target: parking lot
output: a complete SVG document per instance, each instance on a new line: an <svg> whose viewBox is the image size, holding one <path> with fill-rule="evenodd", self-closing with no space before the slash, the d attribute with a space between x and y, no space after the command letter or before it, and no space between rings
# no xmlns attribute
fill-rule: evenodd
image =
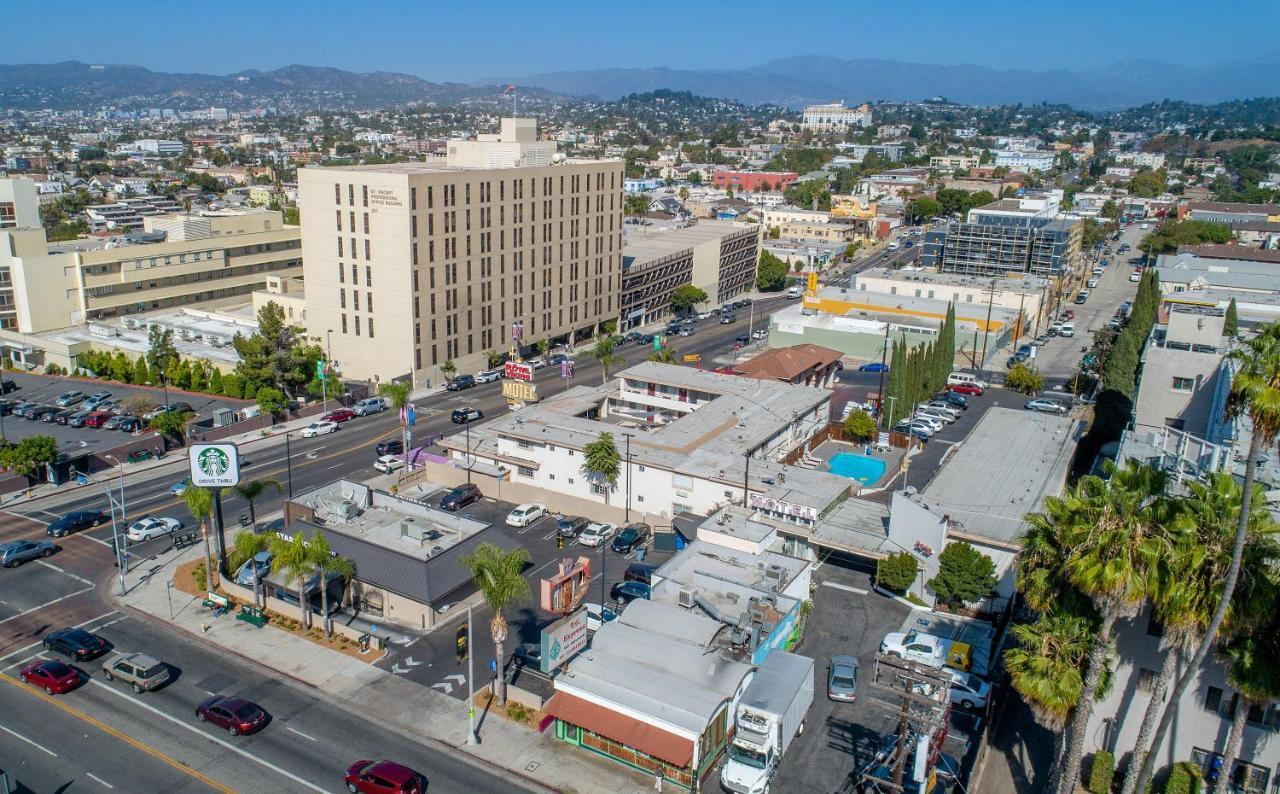
<svg viewBox="0 0 1280 794"><path fill-rule="evenodd" d="M20 373L4 372L3 379L14 383L18 388L4 395L4 399L13 406L27 402L56 407L60 410L82 410L82 402L64 409L55 405L59 396L70 391L78 391L88 395L104 392L127 404L131 401L145 401L157 408L165 404L164 390L118 383ZM49 421L31 420L8 414L0 418L0 434L8 441L18 441L29 436L44 435L55 437L60 449L73 448L91 450L96 448L107 449L122 444L128 434L118 430L87 427L74 427ZM198 417L208 417L212 410L223 406L237 411L247 403L225 398L170 390L170 403L181 401L191 404Z"/></svg>

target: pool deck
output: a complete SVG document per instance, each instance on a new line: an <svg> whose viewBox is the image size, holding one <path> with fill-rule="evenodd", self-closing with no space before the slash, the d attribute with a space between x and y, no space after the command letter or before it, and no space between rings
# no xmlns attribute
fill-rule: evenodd
<svg viewBox="0 0 1280 794"><path fill-rule="evenodd" d="M882 488L897 475L901 467L904 450L897 448L892 448L887 452L873 452L868 455L866 445L862 445L832 440L826 440L810 452L810 456L821 460L828 468L832 458L839 453L845 452L873 458L883 461L886 465L885 475L877 482L864 486L864 491L873 491Z"/></svg>

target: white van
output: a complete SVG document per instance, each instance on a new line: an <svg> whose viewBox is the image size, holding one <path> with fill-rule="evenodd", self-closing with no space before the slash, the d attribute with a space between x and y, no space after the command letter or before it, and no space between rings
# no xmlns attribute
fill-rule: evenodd
<svg viewBox="0 0 1280 794"><path fill-rule="evenodd" d="M1075 331L1073 323L1063 323L1057 334L1064 337L1073 337Z"/></svg>
<svg viewBox="0 0 1280 794"><path fill-rule="evenodd" d="M787 292L787 299L799 299L802 295L802 288L799 286L790 286Z"/></svg>
<svg viewBox="0 0 1280 794"><path fill-rule="evenodd" d="M985 390L989 387L987 383L970 374L961 372L951 372L947 379L947 386L958 385L973 385Z"/></svg>

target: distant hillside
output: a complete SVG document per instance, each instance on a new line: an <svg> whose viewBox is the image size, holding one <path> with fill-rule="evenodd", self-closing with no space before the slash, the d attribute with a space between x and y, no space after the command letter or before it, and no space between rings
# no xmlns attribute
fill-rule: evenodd
<svg viewBox="0 0 1280 794"><path fill-rule="evenodd" d="M1280 95L1280 54L1266 57L1202 67L1152 61L1132 60L1094 69L1041 71L991 68L974 65L930 65L891 60L845 59L822 56L799 56L769 62L753 68L728 70L685 70L658 68L576 70L482 81L488 83L518 82L561 93L607 99L663 88L755 104L801 105L843 98L853 101L876 100L919 100L940 94L960 103L981 105L1063 103L1079 108L1116 109L1167 99L1208 103L1251 97Z"/></svg>
<svg viewBox="0 0 1280 794"><path fill-rule="evenodd" d="M157 72L137 66L111 64L99 66L72 61L53 64L0 65L0 108L94 109L106 105L190 108L211 105L238 107L267 104L276 106L322 109L365 109L427 101L447 104L501 92L501 87L452 83L433 83L411 75L385 72L355 73L332 68L294 65L266 72L251 70L225 76Z"/></svg>

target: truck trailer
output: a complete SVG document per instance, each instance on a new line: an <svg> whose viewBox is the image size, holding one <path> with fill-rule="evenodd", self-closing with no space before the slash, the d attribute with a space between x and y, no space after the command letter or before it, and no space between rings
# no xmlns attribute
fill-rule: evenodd
<svg viewBox="0 0 1280 794"><path fill-rule="evenodd" d="M723 789L740 794L763 794L769 790L771 780L783 755L795 737L802 734L807 713L813 701L815 666L814 659L774 649L756 672L739 702L735 716L735 733L729 748L729 757L720 775Z"/></svg>

